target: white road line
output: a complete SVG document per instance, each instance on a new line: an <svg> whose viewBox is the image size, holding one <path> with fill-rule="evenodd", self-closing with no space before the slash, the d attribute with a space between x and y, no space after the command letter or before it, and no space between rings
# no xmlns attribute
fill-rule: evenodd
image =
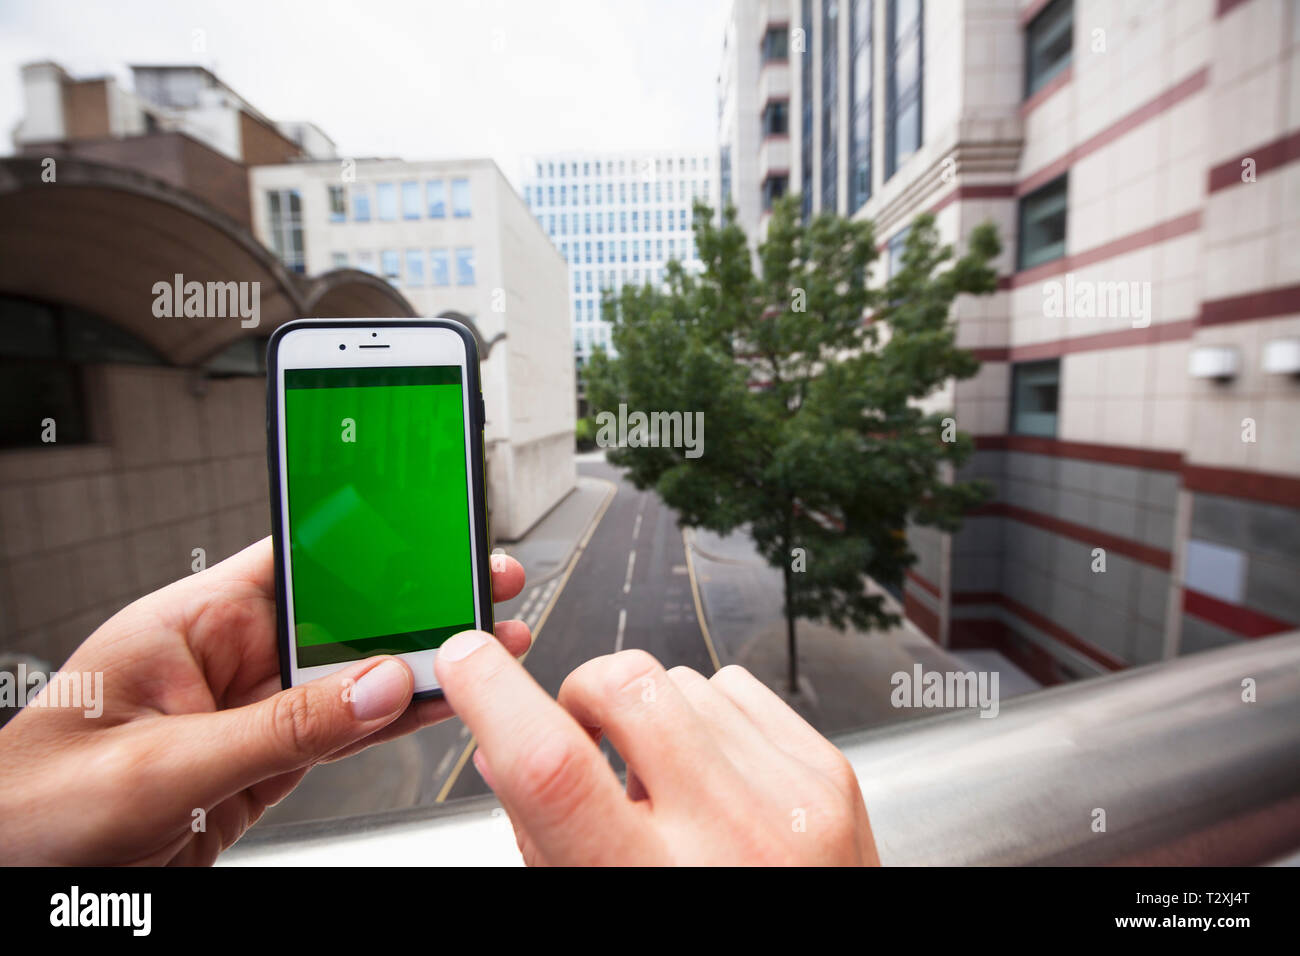
<svg viewBox="0 0 1300 956"><path fill-rule="evenodd" d="M454 746L449 748L434 772L434 779L441 778L444 773L456 756L458 748Z"/></svg>
<svg viewBox="0 0 1300 956"><path fill-rule="evenodd" d="M629 555L627 570L623 589L623 593L628 593L630 590L636 555L636 551L632 550Z"/></svg>
<svg viewBox="0 0 1300 956"><path fill-rule="evenodd" d="M638 537L642 522L642 515L638 513L635 520L632 536L635 541Z"/></svg>
<svg viewBox="0 0 1300 956"><path fill-rule="evenodd" d="M526 617L541 592L541 588L534 588L532 590L519 610L519 616L522 618Z"/></svg>
<svg viewBox="0 0 1300 956"><path fill-rule="evenodd" d="M620 609L618 626L616 640L614 649L616 653L622 651L626 621L626 609Z"/></svg>

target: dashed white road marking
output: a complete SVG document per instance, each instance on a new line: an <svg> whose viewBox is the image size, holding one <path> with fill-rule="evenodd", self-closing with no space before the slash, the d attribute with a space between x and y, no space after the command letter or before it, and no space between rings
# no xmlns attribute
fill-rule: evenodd
<svg viewBox="0 0 1300 956"><path fill-rule="evenodd" d="M633 540L638 538L642 522L642 514L637 513L632 534Z"/></svg>
<svg viewBox="0 0 1300 956"><path fill-rule="evenodd" d="M623 593L627 593L630 591L631 583L636 556L636 552L634 548L629 554L628 562L625 580L623 587Z"/></svg>
<svg viewBox="0 0 1300 956"><path fill-rule="evenodd" d="M626 608L620 610L615 646L615 653L622 651L626 622Z"/></svg>
<svg viewBox="0 0 1300 956"><path fill-rule="evenodd" d="M525 618L535 603L541 592L541 588L533 588L519 611L520 618Z"/></svg>

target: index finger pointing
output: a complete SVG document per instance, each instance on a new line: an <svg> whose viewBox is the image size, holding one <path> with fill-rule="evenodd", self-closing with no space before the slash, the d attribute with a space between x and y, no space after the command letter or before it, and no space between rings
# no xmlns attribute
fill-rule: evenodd
<svg viewBox="0 0 1300 956"><path fill-rule="evenodd" d="M546 860L557 865L644 860L648 829L644 812L627 799L609 764L581 726L551 698L496 640L480 630L459 633L442 645L435 661L436 674L451 706L474 733L498 793Z"/></svg>

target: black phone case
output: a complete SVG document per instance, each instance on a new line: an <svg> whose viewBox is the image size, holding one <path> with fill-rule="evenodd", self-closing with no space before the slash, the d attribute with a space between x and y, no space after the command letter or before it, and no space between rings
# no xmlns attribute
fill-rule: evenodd
<svg viewBox="0 0 1300 956"><path fill-rule="evenodd" d="M283 324L272 333L267 345L267 451L275 568L278 645L282 688L290 688L289 626L286 614L287 583L284 571L284 530L281 525L281 511L278 406L278 345L285 334L299 328L358 328L425 327L446 328L458 333L467 350L467 375L466 390L469 397L471 427L477 430L477 443L470 435L471 473L475 477L471 491L478 548L473 558L477 569L479 585L476 596L479 620L483 622L483 629L491 633L494 627L493 606L489 561L490 541L487 515L483 433L485 416L476 341L472 333L463 324L447 319L426 319L326 320L302 319ZM444 697L441 688L414 694L414 700Z"/></svg>

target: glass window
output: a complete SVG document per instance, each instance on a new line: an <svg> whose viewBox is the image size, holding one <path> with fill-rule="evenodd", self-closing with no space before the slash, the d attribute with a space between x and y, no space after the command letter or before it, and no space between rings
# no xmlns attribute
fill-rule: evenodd
<svg viewBox="0 0 1300 956"><path fill-rule="evenodd" d="M452 179L451 188L453 216L459 218L471 217L471 203L470 180L462 178L463 179Z"/></svg>
<svg viewBox="0 0 1300 956"><path fill-rule="evenodd" d="M872 48L872 21L874 0L853 0L850 10L851 64L849 75L850 127L849 185L849 214L853 213L870 198L872 190L872 73L873 69Z"/></svg>
<svg viewBox="0 0 1300 956"><path fill-rule="evenodd" d="M380 260L383 277L389 281L395 284L400 280L400 259L397 250L382 250L380 254Z"/></svg>
<svg viewBox="0 0 1300 956"><path fill-rule="evenodd" d="M768 177L763 184L762 202L764 211L771 211L773 205L776 200L785 195L788 187L788 177L784 175L774 175Z"/></svg>
<svg viewBox="0 0 1300 956"><path fill-rule="evenodd" d="M424 261L422 252L418 249L408 249L405 254L406 262L406 286L419 287L424 285Z"/></svg>
<svg viewBox="0 0 1300 956"><path fill-rule="evenodd" d="M376 188L376 194L377 216L380 221L395 221L397 217L397 193L395 183L379 183Z"/></svg>
<svg viewBox="0 0 1300 956"><path fill-rule="evenodd" d="M352 188L353 208L353 221L358 222L369 222L371 217L369 186L365 185L357 185Z"/></svg>
<svg viewBox="0 0 1300 956"><path fill-rule="evenodd" d="M457 247L455 251L456 279L457 285L468 286L475 284L475 256L473 247ZM456 192L453 185L453 197Z"/></svg>
<svg viewBox="0 0 1300 956"><path fill-rule="evenodd" d="M346 221L346 196L344 187L340 185L332 185L328 186L329 216L330 221L336 223Z"/></svg>
<svg viewBox="0 0 1300 956"><path fill-rule="evenodd" d="M1021 199L1019 205L1018 268L1025 269L1065 256L1068 203L1068 176L1062 176Z"/></svg>
<svg viewBox="0 0 1300 956"><path fill-rule="evenodd" d="M374 253L368 250L364 250L357 253L358 261L358 269L371 274L375 274L376 270L374 260Z"/></svg>
<svg viewBox="0 0 1300 956"><path fill-rule="evenodd" d="M788 123L788 101L782 100L776 100L768 103L764 109L761 120L762 135L765 137L770 136L787 135L789 130Z"/></svg>
<svg viewBox="0 0 1300 956"><path fill-rule="evenodd" d="M906 227L890 239L887 245L887 278L891 278L899 272L902 266L902 257L910 227Z"/></svg>
<svg viewBox="0 0 1300 956"><path fill-rule="evenodd" d="M445 218L445 183L441 180L431 180L426 182L426 200L428 216L432 218Z"/></svg>
<svg viewBox="0 0 1300 956"><path fill-rule="evenodd" d="M886 53L886 104L885 127L886 135L885 178L889 177L920 147L922 116L922 0L887 0L888 22Z"/></svg>
<svg viewBox="0 0 1300 956"><path fill-rule="evenodd" d="M1070 64L1072 55L1073 0L1054 0L1030 22L1025 35L1025 98L1031 96L1064 70Z"/></svg>
<svg viewBox="0 0 1300 956"><path fill-rule="evenodd" d="M1044 437L1055 437L1057 433L1060 372L1060 359L1052 359L1044 361L1014 364L1012 370L1012 405L1010 429L1011 433Z"/></svg>
<svg viewBox="0 0 1300 956"><path fill-rule="evenodd" d="M346 268L348 264L347 252L334 252L331 254L332 268Z"/></svg>
<svg viewBox="0 0 1300 956"><path fill-rule="evenodd" d="M43 446L44 419L51 418L56 423L58 445L90 441L83 373L76 361L137 361L135 348L116 348L134 343L133 338L120 329L87 317L103 335L89 348L74 350L75 340L86 336L73 335L63 320L72 311L0 295L0 449ZM156 361L142 344L137 350L143 361Z"/></svg>
<svg viewBox="0 0 1300 956"><path fill-rule="evenodd" d="M790 38L789 31L783 26L770 26L763 35L763 62L770 62L774 60L789 60Z"/></svg>
<svg viewBox="0 0 1300 956"><path fill-rule="evenodd" d="M404 219L411 220L419 220L422 216L421 207L420 186L417 181L402 182L402 214Z"/></svg>
<svg viewBox="0 0 1300 956"><path fill-rule="evenodd" d="M290 271L301 274L305 272L305 256L300 193L296 190L268 191L272 249Z"/></svg>
<svg viewBox="0 0 1300 956"><path fill-rule="evenodd" d="M447 286L451 285L450 274L450 262L448 250L444 249L433 249L430 253L430 281L433 286Z"/></svg>

